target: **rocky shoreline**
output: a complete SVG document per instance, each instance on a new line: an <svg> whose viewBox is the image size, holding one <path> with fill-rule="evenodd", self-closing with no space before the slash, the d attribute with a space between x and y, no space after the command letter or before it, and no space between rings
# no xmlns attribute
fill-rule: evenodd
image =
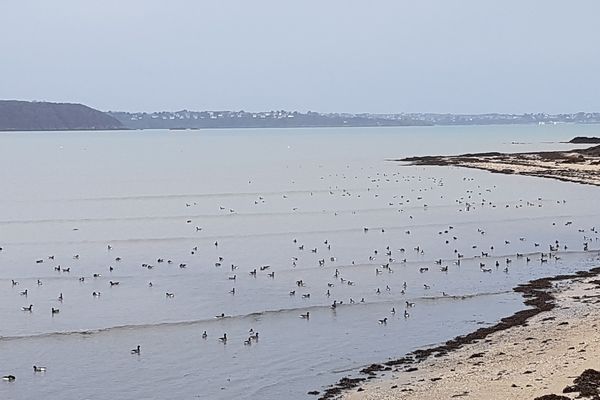
<svg viewBox="0 0 600 400"><path fill-rule="evenodd" d="M409 163L410 165L431 166L452 166L479 169L495 173L511 174L532 176L548 178L584 184L600 185L600 145L584 149L577 149L565 151L532 152L522 153L503 153L495 152L466 154L450 156L432 156L412 157L395 160Z"/></svg>
<svg viewBox="0 0 600 400"><path fill-rule="evenodd" d="M441 358L466 346L487 341L489 336L495 333L521 326L526 326L531 319L543 313L549 312L557 307L556 295L551 291L555 283L576 279L593 278L600 276L600 266L587 271L579 271L573 274L549 277L533 280L512 289L523 296L524 304L530 307L500 320L497 324L479 329L471 333L454 338L438 346L416 350L399 359L389 361L379 364L373 364L360 370L359 376L353 377L344 377L334 385L328 388L322 393L314 391L308 393L314 395L319 395L318 400L327 400L339 398L347 395L352 391L360 393L365 391L364 387L372 380L378 378L383 373L413 373L419 370L420 365L431 358ZM483 357L483 353L473 353L470 358L476 358ZM406 389L398 389L398 385L392 385L389 389L401 391ZM365 397L359 396L355 398L393 398L397 397ZM600 279L593 283L600 289ZM429 377L434 383L436 378ZM550 398L541 400L550 400Z"/></svg>

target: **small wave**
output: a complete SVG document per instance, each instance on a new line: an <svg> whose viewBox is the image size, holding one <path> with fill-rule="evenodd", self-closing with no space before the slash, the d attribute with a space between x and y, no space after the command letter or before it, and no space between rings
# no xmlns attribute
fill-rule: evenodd
<svg viewBox="0 0 600 400"><path fill-rule="evenodd" d="M396 261L389 263L390 267L411 267L416 265L421 266L429 266L432 271L446 265L452 264L456 262L457 258L448 259L439 258L435 259L425 259L413 260L409 259L405 262ZM483 260L490 261L503 260L517 255L513 253L511 254L500 254L487 257L476 256L470 257L463 257L460 259L461 263L478 262ZM341 270L348 269L359 269L366 268L381 267L382 262L375 262L371 263L339 264L332 265L328 265L327 268L336 268ZM564 256L579 255L592 255L600 253L600 250L592 250L587 251L579 250L564 250L557 253ZM300 265L290 270L284 270L278 271L278 274L284 274L288 272L296 273L300 271L307 271L324 268L313 265L306 266ZM543 254L542 252L526 252L521 254L525 257L530 257ZM442 260L442 265L431 266L437 261Z"/></svg>
<svg viewBox="0 0 600 400"><path fill-rule="evenodd" d="M388 207L381 207L379 208L347 209L343 210L308 210L304 211L300 210L275 212L240 212L217 214L197 214L175 215L153 216L142 216L102 217L68 218L58 218L11 220L0 220L0 225L29 224L64 223L94 223L98 222L161 221L192 219L212 219L248 217L262 217L307 215L340 214L344 215L349 214L360 214L382 212L397 212L397 209ZM439 206L442 207L455 208L455 206ZM420 209L423 207L416 207L415 208Z"/></svg>
<svg viewBox="0 0 600 400"><path fill-rule="evenodd" d="M318 266L314 264L308 265L299 265L293 268L276 270L279 275L296 274L300 272L309 272L315 270L322 270L323 268L345 270L374 268L381 267L381 262L373 262L371 263L339 264L328 265L325 267ZM390 267L403 267L402 271L406 268L418 266L428 266L432 272L437 271L443 266L449 266L457 261L456 257L451 259L440 258L435 259L423 259L413 260L409 259L405 262L397 261L389 263ZM6 282L10 283L13 279L17 281L31 279L36 279L54 281L58 281L79 280L81 274L66 275L41 275L37 274L34 276L13 276L10 278L0 278L0 282ZM492 262L498 260L515 257L515 253L510 254L500 254L487 257L476 256L470 257L464 257L460 259L461 263L467 264L475 262L487 261ZM589 256L596 257L600 256L600 249L591 249L587 251L581 250L563 250L555 254L567 257L574 256ZM110 279L146 279L143 276L130 274L123 275L117 274L111 274ZM184 276L183 273L160 273L167 269L157 269L153 277L163 277ZM538 256L546 253L542 252L525 252L520 253L524 258ZM248 270L240 270L248 272L256 265L247 265ZM171 271L178 271L179 269L170 268ZM533 266L538 259L534 259L532 263ZM202 265L197 267L205 271ZM437 264L437 262L441 260L443 264ZM108 276L100 279L108 280ZM190 270L199 270L196 268L190 268ZM89 270L87 274L92 274Z"/></svg>
<svg viewBox="0 0 600 400"><path fill-rule="evenodd" d="M271 237L295 235L327 234L362 231L362 227L352 227L350 228L326 229L319 230L301 231L258 232L224 235L194 236L156 237L142 238L107 239L99 240L66 240L46 241L24 242L3 242L7 245L36 245L41 244L45 245L58 244L83 244L104 243L108 242L117 243L145 243L187 241L210 241L222 239L242 239L254 237ZM455 228L471 226L486 226L511 222L535 221L565 219L572 218L572 216L566 215L562 216L550 216L528 217L493 220L475 220L460 222L450 221L421 224L393 225L381 226L369 226L369 228L375 232L382 229L393 232L407 230L416 230L436 227L434 228L442 229L450 225ZM600 214L593 213L579 216L582 218L590 218L600 216ZM323 213L323 211L314 213Z"/></svg>
<svg viewBox="0 0 600 400"><path fill-rule="evenodd" d="M464 300L473 298L490 296L506 294L513 293L513 290L504 290L506 291L486 292L469 294L463 295L429 296L425 296L418 298L423 301L427 301L450 300Z"/></svg>
<svg viewBox="0 0 600 400"><path fill-rule="evenodd" d="M200 325L210 323L217 323L223 321L234 321L259 318L269 316L291 314L299 314L308 311L314 314L317 312L326 310L335 312L353 307L365 307L377 305L392 304L403 304L406 300L418 304L424 302L428 302L440 300L463 300L478 297L495 296L510 293L512 291L497 291L495 292L482 292L463 295L443 296L425 296L396 299L390 299L381 301L369 302L358 302L353 304L347 303L338 303L336 310L331 310L331 305L327 304L313 305L309 305L302 307L296 307L271 310L258 311L245 314L226 316L222 318L215 317L191 320L140 324L127 324L101 328L69 331L62 331L38 333L26 335L0 336L0 342L76 336L88 336L108 333L116 331L137 330L143 330L160 328L181 327Z"/></svg>
<svg viewBox="0 0 600 400"><path fill-rule="evenodd" d="M141 200L183 199L221 198L244 197L272 196L285 195L319 193L343 193L344 189L303 189L301 190L269 191L239 192L203 193L184 193L162 194L145 194L118 196L105 196L93 197L71 198L60 198L50 199L50 201L65 202L76 202L81 201L85 202L102 201L118 201ZM361 188L347 188L346 191L351 192L367 192L367 189ZM393 190L391 189L382 189L385 190Z"/></svg>

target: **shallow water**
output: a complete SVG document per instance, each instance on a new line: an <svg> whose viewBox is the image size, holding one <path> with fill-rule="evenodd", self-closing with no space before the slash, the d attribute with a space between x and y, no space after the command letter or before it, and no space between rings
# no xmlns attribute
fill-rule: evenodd
<svg viewBox="0 0 600 400"><path fill-rule="evenodd" d="M499 175L450 167L411 167L385 160L409 155L570 148L575 146L557 143L575 136L595 135L595 126L519 126L339 129L29 133L0 133L0 318L0 375L15 374L16 382L0 384L0 398L121 398L300 399L371 362L383 361L492 323L524 306L510 288L533 278L584 269L598 262L598 234L589 230L599 222L598 188L536 178ZM558 239L562 258L542 264L538 259ZM244 346L250 329L260 332L259 340ZM33 374L33 364L48 366L48 372ZM415 302L404 319L405 301ZM225 331L229 339L226 346L217 340ZM128 352L140 343L141 356ZM531 261L515 257L516 252L528 254ZM344 302L334 310L329 307L334 300ZM33 303L32 314L19 309ZM589 238L589 251L583 251L583 242ZM458 266L456 250L465 256ZM71 272L54 271L58 264ZM298 318L308 310L311 319ZM256 278L248 273L258 267ZM61 309L53 317L51 307ZM223 312L228 318L214 319Z"/></svg>

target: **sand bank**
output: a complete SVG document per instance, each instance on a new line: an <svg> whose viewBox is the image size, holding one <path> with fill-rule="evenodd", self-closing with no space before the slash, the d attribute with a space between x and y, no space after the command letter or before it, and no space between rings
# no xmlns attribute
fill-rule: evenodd
<svg viewBox="0 0 600 400"><path fill-rule="evenodd" d="M600 185L600 145L586 149L564 151L521 153L486 153L466 154L454 156L435 156L413 157L397 160L411 163L413 165L445 165L486 170L495 173L525 175L549 178L585 184Z"/></svg>

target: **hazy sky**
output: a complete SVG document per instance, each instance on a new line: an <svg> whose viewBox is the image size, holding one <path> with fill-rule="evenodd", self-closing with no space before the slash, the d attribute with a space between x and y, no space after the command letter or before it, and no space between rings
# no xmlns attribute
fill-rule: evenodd
<svg viewBox="0 0 600 400"><path fill-rule="evenodd" d="M600 0L561 0L463 0L168 0L0 0L0 98L79 102L104 110L152 111L165 110L242 109L252 111L278 109L336 112L549 112L600 111Z"/></svg>

